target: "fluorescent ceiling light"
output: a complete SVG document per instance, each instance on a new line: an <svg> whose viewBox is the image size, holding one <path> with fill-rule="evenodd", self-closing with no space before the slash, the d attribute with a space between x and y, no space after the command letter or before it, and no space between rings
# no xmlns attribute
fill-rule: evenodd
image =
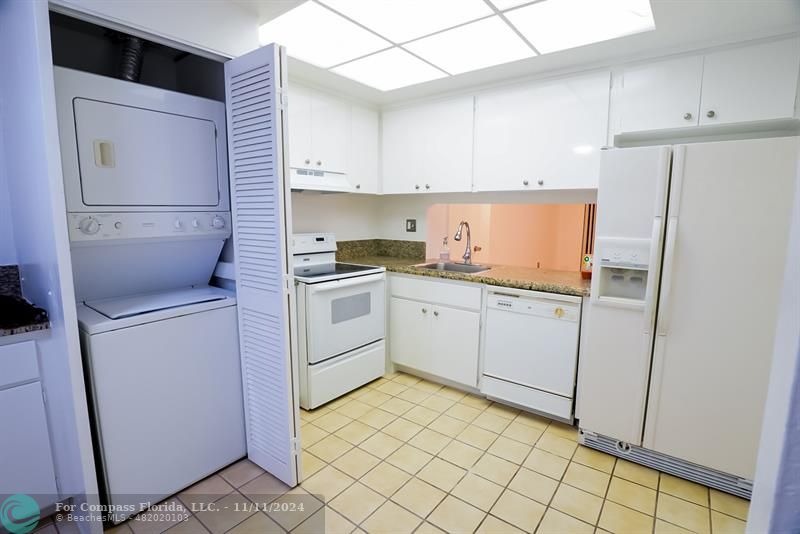
<svg viewBox="0 0 800 534"><path fill-rule="evenodd" d="M590 145L577 145L572 148L573 153L577 155L588 155L594 153L594 146Z"/></svg>
<svg viewBox="0 0 800 534"><path fill-rule="evenodd" d="M401 43L493 14L491 8L482 0L319 0L331 8L396 43Z"/></svg>
<svg viewBox="0 0 800 534"><path fill-rule="evenodd" d="M390 43L314 2L309 1L261 26L259 30L259 39L262 44L276 43L286 46L288 55L320 67L327 68L390 47Z"/></svg>
<svg viewBox="0 0 800 534"><path fill-rule="evenodd" d="M275 42L285 46L290 56L384 91L532 57L538 53L548 53L655 29L655 25L649 0L309 0L260 27L259 37L262 44Z"/></svg>
<svg viewBox="0 0 800 534"><path fill-rule="evenodd" d="M505 16L540 53L553 52L655 29L651 8L648 0L545 0L506 12Z"/></svg>
<svg viewBox="0 0 800 534"><path fill-rule="evenodd" d="M399 48L393 48L339 66L330 70L336 73L381 90L386 91L439 78L446 76L446 74L415 57L411 54Z"/></svg>
<svg viewBox="0 0 800 534"><path fill-rule="evenodd" d="M502 11L525 4L530 3L535 0L490 0L493 5L499 10Z"/></svg>
<svg viewBox="0 0 800 534"><path fill-rule="evenodd" d="M474 22L405 44L404 48L452 74L457 74L526 58L536 54L498 15Z"/></svg>

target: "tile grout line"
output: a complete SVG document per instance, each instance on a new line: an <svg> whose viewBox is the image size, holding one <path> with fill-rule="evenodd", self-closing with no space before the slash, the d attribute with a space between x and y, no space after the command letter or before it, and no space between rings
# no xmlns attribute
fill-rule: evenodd
<svg viewBox="0 0 800 534"><path fill-rule="evenodd" d="M479 509L482 512L486 514L480 523L479 522L478 529L485 520L488 515L491 515L496 518L500 520L505 522L505 520L491 514L491 510L502 495L504 491L508 490L516 494L521 495L526 498L530 498L519 493L508 487L508 486L513 480L519 472L522 467L522 463L524 463L527 459L534 449L536 444L546 432L549 427L551 423L548 423L544 428L536 440L532 445L528 445L527 443L517 441L512 438L505 436L506 438L518 443L522 443L527 446L531 447L531 449L526 455L521 464L516 464L516 462L511 462L505 458L501 458L493 454L488 450L499 438L506 429L516 420L518 416L523 411L517 410L514 416L510 418L503 417L498 415L497 417L501 417L507 421L507 422L500 433L494 432L492 430L486 429L477 425L474 425L482 429L492 433L496 435L491 444L485 449L484 448L480 458L483 458L487 454L494 457L499 458L503 460L513 464L517 466L517 467L513 475L509 479L505 486L502 486L503 490L497 498L492 504L492 507L490 507L490 511L485 512ZM437 455L454 441L458 441L467 445L471 445L461 441L457 439L458 434L459 436L463 432L463 428L456 436L456 437L452 437L448 435L446 436L451 439L447 444L440 449L439 453L435 454L425 465L427 466L429 463L433 461L433 458L439 458L439 459L457 467L464 470L466 472L459 479L451 489L450 491L445 492L445 497L438 503L436 507L435 507L425 516L424 521L427 521L428 518L448 495L470 506L474 507L474 505L463 500L456 496L451 493L454 488L466 477L466 475L472 472L472 467L477 464L478 460L472 464L471 468L466 469L451 462ZM446 412L452 408L455 404L459 404L461 400L462 400L469 395L465 394L457 400L446 397L439 395L439 396L448 400L454 400L453 405L452 405L442 412L439 412L439 416L430 423L422 428L428 428L433 431L437 432L429 427L429 425L436 421L440 417L443 415L447 415ZM467 426L474 424L474 422L481 414L486 413L491 405L496 404L492 402L487 403L477 416L470 421L464 421L459 419L459 421L466 423ZM410 408L400 415L392 414L397 416L395 418L402 418L402 414L403 415L414 408ZM437 392L441 390L441 388L433 392L429 395L426 399L432 395L436 395ZM389 401L388 399L374 408L378 408L382 405ZM477 476L485 480L489 480L476 473L473 473ZM539 428L528 425L524 425L532 428L536 428L537 430ZM574 456L574 450L573 453L568 461L570 463L572 456ZM407 440L405 443L413 447ZM418 472L422 471L425 467L423 466ZM413 389L413 385L407 386L407 390L411 386ZM545 508L545 512L548 507L549 509L549 504ZM422 431L423 430L418 430L417 434ZM403 487L411 480L409 479ZM397 393L398 395L403 392L402 391ZM389 423L383 427L387 426L392 423ZM395 492L396 494L402 487ZM496 484L494 481L488 481ZM416 474L412 476L416 478ZM419 479L425 482L427 482L422 479ZM454 420L458 418L453 417ZM410 438L408 439L413 439L413 436ZM535 499L534 502L538 502ZM345 402L342 406L346 404ZM519 424L524 424L523 422ZM539 450L544 450L543 448ZM374 513L377 509L376 510L371 513ZM391 497L388 499L391 500ZM399 505L398 503L394 503ZM418 516L417 514L413 514ZM474 508L478 509L477 507ZM538 521L537 526L538 528ZM562 476L563 479L563 473ZM436 488L441 489L442 488ZM416 404L419 405L421 404ZM470 406L473 407L475 406ZM496 414L491 414L494 415ZM453 416L448 416L451 417ZM561 436L556 436L559 437ZM577 446L576 449L577 451ZM552 501L552 496L551 499ZM396 501L391 501L394 502ZM359 526L360 528L360 523Z"/></svg>
<svg viewBox="0 0 800 534"><path fill-rule="evenodd" d="M370 406L369 412L379 408L393 398L397 398L413 405L399 414L382 410L393 416L393 420L379 428L368 425L375 432L357 444L348 443L351 447L343 453L330 462L320 459L322 462L335 468L332 463L354 448L358 448L365 452L370 453L359 446L379 432L395 439L396 438L382 431L400 418L405 422L415 424L421 427L406 440L397 439L402 443L399 447L390 453L384 458L377 458L381 461L371 469L362 475L358 479L354 479L355 482L360 482L366 486L361 480L370 472L384 462L396 467L387 459L406 444L413 448L431 455L431 458L413 474L409 473L401 468L399 469L405 473L411 475L409 479L389 496L380 495L385 499L383 503L369 514L362 522L367 520L381 507L388 501L407 511L416 517L421 517L391 499L395 495L410 482L412 478L416 478L422 482L428 483L416 475L436 458L465 471L449 491L444 492L444 496L431 511L422 518L423 522L417 528L421 527L435 510L440 506L443 500L450 496L459 501L474 507L485 514L482 520L479 524L478 529L485 521L489 514L500 520L505 522L505 520L494 515L490 511L486 512L470 503L452 494L452 490L456 488L466 477L470 473L482 479L497 484L493 481L489 480L477 473L473 473L473 469L481 459L488 454L493 457L508 461L508 459L498 456L488 450L498 441L499 437L504 437L515 442L531 447L524 458L521 463L513 462L509 462L516 466L514 473L506 484L497 499L493 501L490 510L494 507L502 494L507 490L526 498L530 498L529 496L522 494L509 487L511 483L519 473L524 464L536 448L549 454L554 454L546 450L536 447L541 439L552 426L552 421L540 429L538 426L525 424L518 420L520 414L525 412L517 410L513 417L507 417L499 416L506 420L506 423L500 432L488 429L474 423L483 414L488 412L490 407L496 403L490 402L481 408L478 408L474 405L462 401L472 395L468 393L462 393L458 399L439 394L445 387L455 391L461 392L455 388L451 388L448 386L440 387L432 392L413 387L422 380L418 380L411 385L390 379L386 379L379 386L373 387L366 385L359 389L370 389L374 390L390 381L406 387L402 390L398 391L394 394L390 394L383 391L379 391L389 397L382 402L376 405L361 401L364 404ZM547 477L549 479L581 491L587 491L563 481L567 470L573 462L586 468L608 475L609 480L605 488L600 512L595 523L599 523L600 518L607 502L611 483L615 477L617 463L619 459L611 455L614 460L614 464L611 469L611 473L607 473L590 465L585 464L575 460L575 456L581 445L577 442L576 446L569 458L565 458L557 454L554 455L567 461L567 466L561 476L558 480ZM472 463L470 467L465 468L450 461L440 456L441 452L451 445L455 440L462 444L480 450L481 454L476 461ZM421 433L425 429L443 435L449 439L434 455L410 443L412 439ZM481 446L477 447L460 437L471 425L480 429L494 434L494 438L485 448ZM515 422L530 428L542 431L533 443L520 441L503 433ZM429 426L440 419L442 415L446 415L451 418L467 425L452 436L448 434L443 434ZM416 406L420 406L436 412L437 416L426 425L422 425L416 421L405 418L406 414ZM446 413L459 404L477 410L478 414L467 421ZM452 402L450 406L441 411L429 408L421 403L429 399L434 395ZM427 394L424 398L418 401L409 401L399 396L410 389ZM349 425L351 422L360 420L357 418L353 418L343 413L336 412L340 415L349 419L347 423L333 432L328 433L325 429L320 429L327 433L325 437L335 434L345 426ZM357 397L352 397L346 402L341 403L335 408L329 410L329 412L334 412L352 402L369 393L365 392ZM554 497L558 487L558 485L545 508L545 511L537 524L537 529L546 512L551 506ZM642 511L630 507L622 503L610 500L615 504L633 512L643 513ZM646 489L654 489L618 476L616 478ZM661 473L656 471L659 475L659 481L657 485L656 494L656 501L658 501L658 496L662 493L660 484L661 480ZM701 507L708 511L710 520L710 493L707 492L706 502L709 504ZM654 519L653 523L655 526L655 520L659 519L657 516L657 503L652 515L648 514L643 514ZM683 501L700 506L693 502L684 499L676 495L668 494L671 496ZM566 515L586 524L583 520L567 514ZM561 439L566 439L559 435L551 432L550 434ZM397 376L414 376L412 375L396 375L392 378L397 378ZM310 476L312 476L322 470L320 469ZM586 493L599 497L591 492ZM341 492L352 486L351 484ZM734 516L728 516L733 518L739 520ZM344 439L338 436L335 436L340 439ZM532 471L540 475L537 471ZM574 442L577 440L568 440ZM534 502L538 502L533 498ZM493 413L491 415L498 415ZM307 422L312 422L313 420Z"/></svg>

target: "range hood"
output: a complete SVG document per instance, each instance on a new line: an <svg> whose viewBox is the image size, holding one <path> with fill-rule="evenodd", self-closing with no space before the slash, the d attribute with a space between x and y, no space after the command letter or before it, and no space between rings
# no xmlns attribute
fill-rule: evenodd
<svg viewBox="0 0 800 534"><path fill-rule="evenodd" d="M342 173L336 173L317 170L297 168L290 168L290 181L292 190L309 190L335 192L353 192L354 189L347 179L347 175Z"/></svg>

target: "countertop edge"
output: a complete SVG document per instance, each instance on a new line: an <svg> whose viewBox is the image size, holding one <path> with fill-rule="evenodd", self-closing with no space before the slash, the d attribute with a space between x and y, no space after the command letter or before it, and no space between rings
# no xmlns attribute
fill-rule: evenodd
<svg viewBox="0 0 800 534"><path fill-rule="evenodd" d="M0 346L28 341L42 338L46 336L51 329L50 321L43 323L31 325L27 325L12 329L0 329Z"/></svg>
<svg viewBox="0 0 800 534"><path fill-rule="evenodd" d="M415 266L427 262L423 259L416 259L385 257L371 257L367 258L353 258L350 263L377 264L382 266L390 273L436 278L501 287L550 293L581 297L590 296L589 280L579 285L564 284L546 280L527 279L523 277L516 279L491 276L491 270L485 273L470 274L423 269ZM491 265L496 269L517 268L511 266ZM581 276L576 272L577 277Z"/></svg>

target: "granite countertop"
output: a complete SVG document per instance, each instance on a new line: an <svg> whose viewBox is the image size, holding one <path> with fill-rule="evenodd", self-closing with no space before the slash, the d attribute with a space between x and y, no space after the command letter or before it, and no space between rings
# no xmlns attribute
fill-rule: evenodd
<svg viewBox="0 0 800 534"><path fill-rule="evenodd" d="M577 296L588 296L591 282L582 278L580 272L559 271L513 266L486 264L492 268L485 272L474 274L468 274L449 271L439 271L431 269L425 269L415 266L420 264L437 263L436 259L423 260L408 258L399 258L391 256L376 255L372 256L349 257L346 261L352 263L384 266L388 272L427 276L526 290L531 290Z"/></svg>
<svg viewBox="0 0 800 534"><path fill-rule="evenodd" d="M51 325L46 311L33 305L23 298L20 287L19 274L17 266L0 266L0 337L10 336L49 329Z"/></svg>

